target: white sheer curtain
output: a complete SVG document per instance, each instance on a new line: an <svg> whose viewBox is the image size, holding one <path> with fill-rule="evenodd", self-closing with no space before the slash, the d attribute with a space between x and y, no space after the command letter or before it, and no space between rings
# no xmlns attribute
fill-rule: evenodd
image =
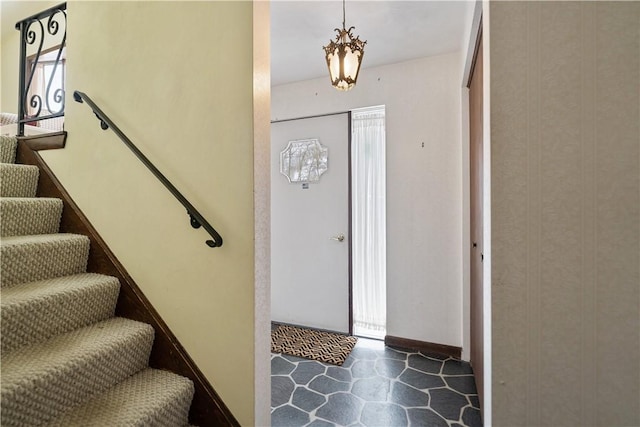
<svg viewBox="0 0 640 427"><path fill-rule="evenodd" d="M353 301L354 333L358 335L381 338L386 334L386 182L385 149L385 110L383 106L352 111L352 191Z"/></svg>

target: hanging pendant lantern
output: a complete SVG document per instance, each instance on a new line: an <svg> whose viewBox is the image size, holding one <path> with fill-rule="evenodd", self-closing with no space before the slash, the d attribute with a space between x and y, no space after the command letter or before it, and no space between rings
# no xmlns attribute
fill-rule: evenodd
<svg viewBox="0 0 640 427"><path fill-rule="evenodd" d="M349 91L356 83L364 53L364 46L367 41L360 41L359 36L355 37L351 34L355 27L346 28L345 23L345 0L343 0L343 21L342 29L334 29L338 34L335 40L331 40L329 44L324 47L327 64L329 70L331 83L336 89L343 91Z"/></svg>

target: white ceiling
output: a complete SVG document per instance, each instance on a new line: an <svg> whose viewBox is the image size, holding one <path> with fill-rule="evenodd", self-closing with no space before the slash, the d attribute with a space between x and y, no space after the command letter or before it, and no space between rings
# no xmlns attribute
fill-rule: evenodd
<svg viewBox="0 0 640 427"><path fill-rule="evenodd" d="M354 34L367 41L362 68L366 68L452 52L466 47L475 0L449 0L441 1L419 0L408 1L394 0L346 0L346 27L355 26ZM342 2L334 0L272 0L270 4L271 16L271 85L276 85L327 76L328 72L322 47L336 36L334 29L342 25ZM18 20L35 12L24 10L26 6L44 9L48 2L1 1L2 17L2 34L11 31Z"/></svg>
<svg viewBox="0 0 640 427"><path fill-rule="evenodd" d="M471 23L474 1L429 1L425 0L403 1L398 0L376 1L346 0L346 27L355 26L354 34L367 41L361 69L447 53L466 48L468 33ZM328 72L322 47L336 36L335 28L342 26L342 2L331 0L302 0L296 1L274 0L271 4L271 80L272 86L326 76Z"/></svg>

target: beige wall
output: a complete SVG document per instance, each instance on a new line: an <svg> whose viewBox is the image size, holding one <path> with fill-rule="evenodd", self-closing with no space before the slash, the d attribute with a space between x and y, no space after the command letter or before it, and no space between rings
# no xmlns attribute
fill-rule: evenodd
<svg viewBox="0 0 640 427"><path fill-rule="evenodd" d="M254 425L254 238L253 159L253 77L252 2L69 2L69 21L66 131L70 132L66 149L42 153L48 163L194 359L242 425ZM104 132L88 107L72 101L72 90L83 90L103 109L225 238L223 247L212 249L205 245L206 231L192 229L185 210L110 131Z"/></svg>
<svg viewBox="0 0 640 427"><path fill-rule="evenodd" d="M532 425L640 425L640 182L640 91L640 3L582 2L492 2L490 11L492 251L493 301L493 423L497 426Z"/></svg>

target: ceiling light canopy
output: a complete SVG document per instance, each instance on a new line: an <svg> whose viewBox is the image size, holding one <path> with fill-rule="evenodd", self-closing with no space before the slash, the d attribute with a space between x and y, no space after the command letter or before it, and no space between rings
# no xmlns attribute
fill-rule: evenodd
<svg viewBox="0 0 640 427"><path fill-rule="evenodd" d="M334 29L338 34L335 40L330 40L328 45L323 47L325 51L325 55L330 75L331 83L336 89L343 91L349 91L356 83L364 53L364 46L367 41L360 41L359 36L355 37L351 34L355 27L346 28L345 23L345 0L343 0L343 16L342 29Z"/></svg>

